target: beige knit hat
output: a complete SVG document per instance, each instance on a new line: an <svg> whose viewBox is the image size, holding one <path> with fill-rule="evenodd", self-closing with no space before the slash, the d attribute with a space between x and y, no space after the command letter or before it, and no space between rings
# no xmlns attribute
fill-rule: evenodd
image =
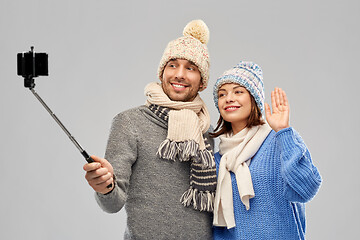
<svg viewBox="0 0 360 240"><path fill-rule="evenodd" d="M164 68L168 61L172 59L185 59L190 61L194 63L198 68L201 74L203 86L200 89L200 91L204 90L207 86L209 77L209 70L210 62L208 50L206 45L209 40L209 30L206 24L201 20L193 20L186 25L183 31L184 36L169 42L165 50L160 62L158 70L158 76L160 80L162 80Z"/></svg>

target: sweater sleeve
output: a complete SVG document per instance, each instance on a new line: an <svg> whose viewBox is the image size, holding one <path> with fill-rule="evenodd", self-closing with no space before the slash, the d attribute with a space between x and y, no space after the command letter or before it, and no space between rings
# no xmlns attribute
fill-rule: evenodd
<svg viewBox="0 0 360 240"><path fill-rule="evenodd" d="M301 137L294 129L290 127L277 132L276 136L276 140L280 149L281 169L282 176L285 184L285 197L292 202L299 202L304 203L310 201L315 196L318 191L322 181L322 179L318 170L313 164L310 153Z"/></svg>
<svg viewBox="0 0 360 240"><path fill-rule="evenodd" d="M105 155L105 159L108 160L113 167L116 181L115 183L115 187L111 192L107 194L95 193L95 198L98 204L105 212L112 213L120 211L126 202L129 183L132 171L132 166L135 162L137 157L137 145L136 134L132 127L132 122L128 116L124 113L119 113L113 120L108 141Z"/></svg>

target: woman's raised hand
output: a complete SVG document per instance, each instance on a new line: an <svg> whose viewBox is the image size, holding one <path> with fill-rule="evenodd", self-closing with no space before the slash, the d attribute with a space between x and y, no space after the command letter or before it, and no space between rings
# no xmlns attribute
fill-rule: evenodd
<svg viewBox="0 0 360 240"><path fill-rule="evenodd" d="M281 130L282 129L289 127L289 105L286 94L281 88L275 88L271 93L272 114L269 104L265 103L265 111L266 119L268 123L273 130L277 132Z"/></svg>

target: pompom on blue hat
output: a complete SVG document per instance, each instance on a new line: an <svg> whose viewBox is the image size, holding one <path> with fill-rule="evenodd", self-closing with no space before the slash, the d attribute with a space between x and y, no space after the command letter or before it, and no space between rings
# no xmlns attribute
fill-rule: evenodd
<svg viewBox="0 0 360 240"><path fill-rule="evenodd" d="M218 103L218 91L221 86L227 83L236 83L246 88L254 98L256 103L262 113L264 109L264 102L265 98L263 80L263 75L260 66L255 63L246 61L241 61L234 67L224 72L217 80L214 86L213 92L214 102L217 109L219 110Z"/></svg>

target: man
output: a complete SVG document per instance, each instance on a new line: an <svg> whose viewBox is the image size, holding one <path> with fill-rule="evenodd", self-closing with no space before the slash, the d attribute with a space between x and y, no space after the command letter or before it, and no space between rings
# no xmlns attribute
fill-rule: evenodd
<svg viewBox="0 0 360 240"><path fill-rule="evenodd" d="M207 109L198 92L206 88L209 75L209 57L206 45L209 37L209 32L205 23L200 20L194 20L187 25L183 31L184 36L172 41L167 45L159 66L158 75L161 83L151 83L146 86L145 91L147 98L145 105L118 114L113 121L106 151L105 159L93 156L95 162L84 165L87 181L96 192L95 196L100 207L105 211L111 213L118 212L124 205L127 213L127 227L124 238L129 239L211 239L212 214L214 197L216 186L216 173L212 150L213 142L209 138L207 132L210 126L210 118Z"/></svg>

